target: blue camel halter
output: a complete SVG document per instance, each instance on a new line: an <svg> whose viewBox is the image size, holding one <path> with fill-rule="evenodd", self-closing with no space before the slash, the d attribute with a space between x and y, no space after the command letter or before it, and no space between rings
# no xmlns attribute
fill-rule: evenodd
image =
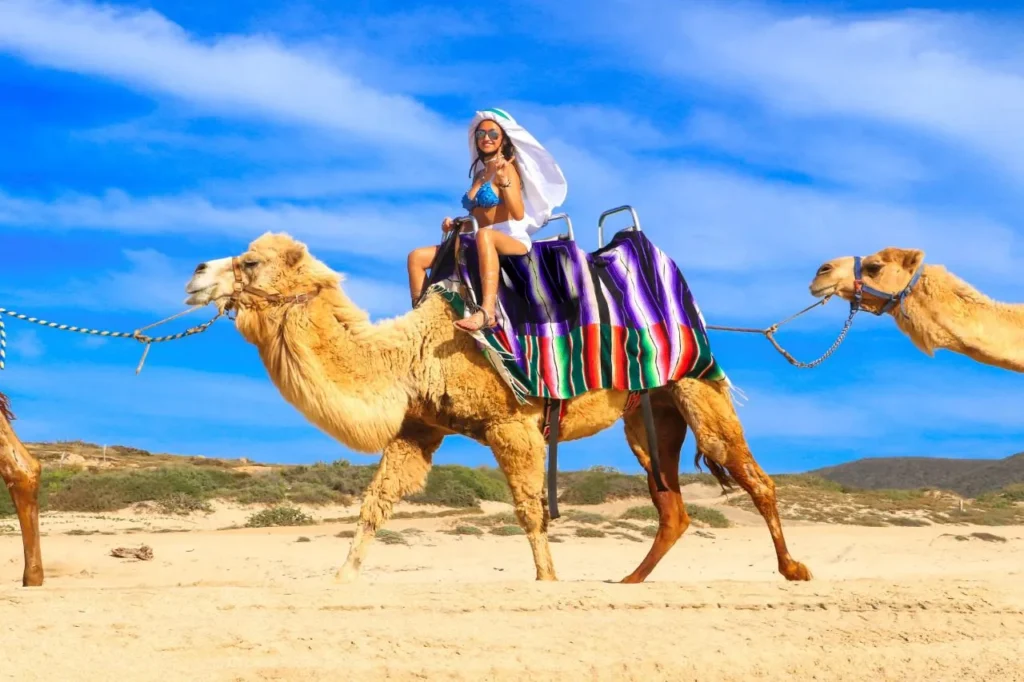
<svg viewBox="0 0 1024 682"><path fill-rule="evenodd" d="M866 310L861 304L864 293L885 300L884 305L877 311L868 310L878 317L890 311L898 303L901 311L906 318L907 314L904 306L906 298L910 293L922 274L924 262L922 262L915 271L908 283L903 289L895 293L884 292L864 284L862 277L862 268L861 257L854 255L854 296L853 307L858 310Z"/></svg>

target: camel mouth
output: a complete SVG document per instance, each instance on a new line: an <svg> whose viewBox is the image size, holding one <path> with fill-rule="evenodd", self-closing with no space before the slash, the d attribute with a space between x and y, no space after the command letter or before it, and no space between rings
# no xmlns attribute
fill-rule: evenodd
<svg viewBox="0 0 1024 682"><path fill-rule="evenodd" d="M836 293L838 286L833 284L833 285L814 286L813 283L809 288L811 295L819 299Z"/></svg>
<svg viewBox="0 0 1024 682"><path fill-rule="evenodd" d="M192 306L209 304L213 299L212 293L215 285L199 288L194 288L191 284L184 289L189 296L185 299L185 304Z"/></svg>

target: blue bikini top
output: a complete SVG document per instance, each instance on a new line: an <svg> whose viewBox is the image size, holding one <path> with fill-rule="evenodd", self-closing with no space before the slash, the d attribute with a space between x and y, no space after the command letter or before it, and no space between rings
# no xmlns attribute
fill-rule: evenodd
<svg viewBox="0 0 1024 682"><path fill-rule="evenodd" d="M501 203L501 199L496 193L490 182L485 182L478 190L474 199L470 199L467 191L462 198L462 206L468 211L472 211L474 207L493 208Z"/></svg>

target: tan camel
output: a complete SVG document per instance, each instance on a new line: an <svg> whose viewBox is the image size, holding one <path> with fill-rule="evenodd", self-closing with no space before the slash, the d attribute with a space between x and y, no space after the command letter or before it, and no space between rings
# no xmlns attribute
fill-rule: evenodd
<svg viewBox="0 0 1024 682"><path fill-rule="evenodd" d="M24 555L23 586L39 586L43 584L44 574L40 547L38 493L41 468L39 462L28 451L15 434L10 422L15 419L7 397L0 392L0 474L11 495L21 528Z"/></svg>
<svg viewBox="0 0 1024 682"><path fill-rule="evenodd" d="M898 296L907 289L915 272L920 269L919 280L887 311L894 319L897 326L921 350L931 357L937 349L945 349L965 355L981 363L1024 373L1024 304L1010 304L994 301L940 265L923 265L925 254L920 250L889 247L861 259L863 285L892 296ZM853 301L855 294L854 256L846 256L829 261L820 266L809 287L812 295L819 298L833 292L847 301ZM888 300L864 291L861 308L877 313L881 312Z"/></svg>
<svg viewBox="0 0 1024 682"><path fill-rule="evenodd" d="M508 481L518 518L531 546L538 580L557 579L547 538L548 511L544 503L545 444L542 434L542 405L540 399L521 406L468 334L454 329L454 312L440 296L430 294L417 308L398 318L375 323L341 291L342 277L310 254L303 244L284 234L263 234L242 255L200 263L186 286L190 306L214 302L221 311L234 309L237 329L247 341L255 345L273 383L285 398L312 423L353 450L366 453L382 452L379 469L364 493L357 532L337 580L356 580L372 539L402 497L422 489L435 452L446 435L462 435L489 446ZM774 540L780 574L791 580L809 580L809 569L789 556L778 515L774 484L752 457L724 383L685 380L652 392L652 401L659 424L666 492L657 492L651 474L640 410L625 416L625 432L632 449L646 471L661 523L648 557L624 581L641 583L689 525L677 483L678 456L688 424L695 432L700 454L722 482L732 478L751 495ZM628 394L623 391L591 391L568 402L560 431L561 441L587 438L622 418Z"/></svg>

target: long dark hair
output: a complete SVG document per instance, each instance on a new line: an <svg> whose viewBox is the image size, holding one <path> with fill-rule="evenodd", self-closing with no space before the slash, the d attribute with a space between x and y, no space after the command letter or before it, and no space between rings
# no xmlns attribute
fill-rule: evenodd
<svg viewBox="0 0 1024 682"><path fill-rule="evenodd" d="M502 126L491 119L485 119L480 121L474 131L474 146L477 151L476 157L470 165L469 170L468 177L472 178L475 166L482 161L482 156L475 138L475 134L485 120L491 120L498 127L502 134L502 143L499 152L507 162L513 158L515 150L513 143Z"/></svg>

